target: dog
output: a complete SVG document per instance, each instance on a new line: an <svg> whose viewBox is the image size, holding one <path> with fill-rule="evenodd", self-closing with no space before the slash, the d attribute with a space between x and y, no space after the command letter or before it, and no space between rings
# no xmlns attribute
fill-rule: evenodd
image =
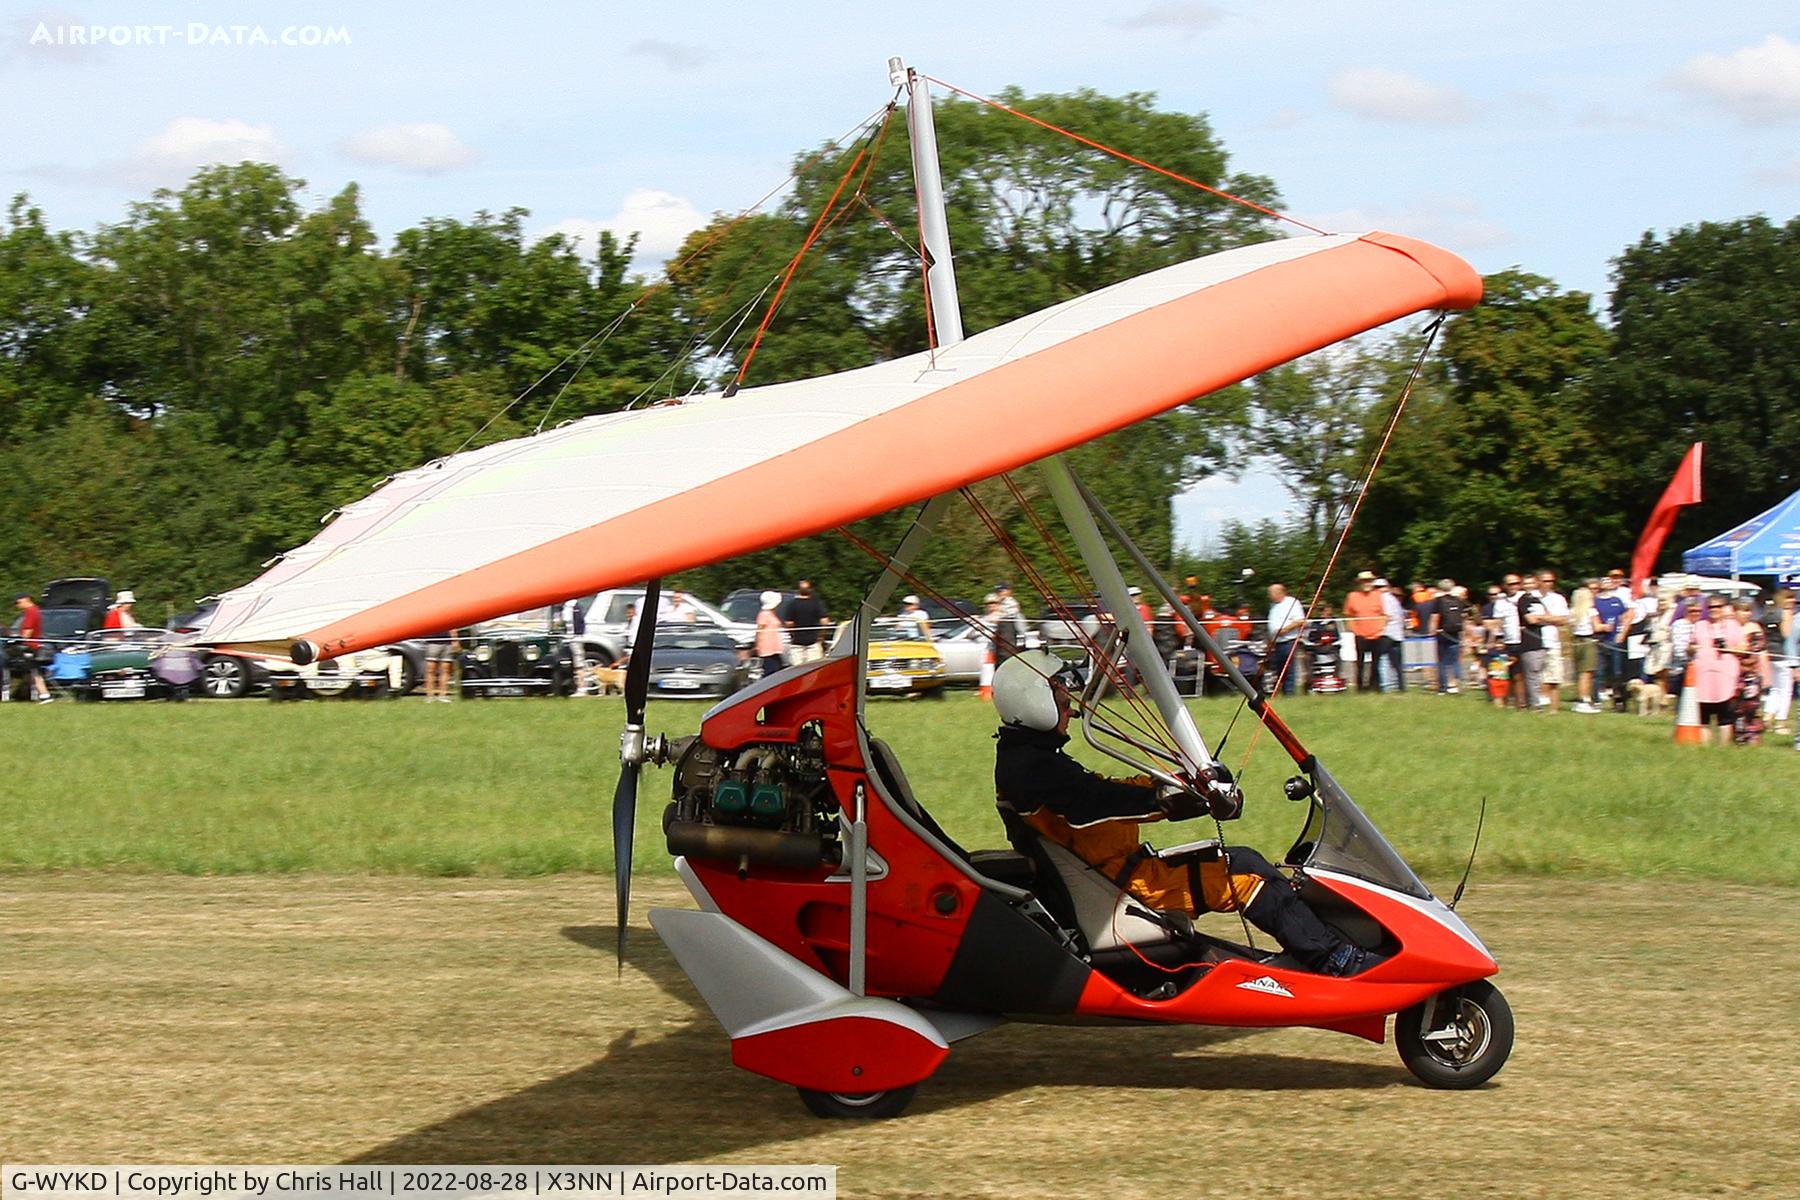
<svg viewBox="0 0 1800 1200"><path fill-rule="evenodd" d="M1672 704L1672 698L1659 680L1630 680L1628 687L1631 694L1636 699L1638 716L1646 717L1656 715L1667 709Z"/></svg>
<svg viewBox="0 0 1800 1200"><path fill-rule="evenodd" d="M590 671L594 687L594 694L600 695L619 694L623 693L626 670L622 667L591 667Z"/></svg>

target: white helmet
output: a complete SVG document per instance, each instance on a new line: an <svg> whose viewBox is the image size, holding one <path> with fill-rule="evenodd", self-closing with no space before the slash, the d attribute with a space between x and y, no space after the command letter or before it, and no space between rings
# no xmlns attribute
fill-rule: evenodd
<svg viewBox="0 0 1800 1200"><path fill-rule="evenodd" d="M993 700L1004 725L1020 726L1046 732L1054 731L1059 723L1058 705L1051 684L1053 679L1072 691L1079 691L1080 681L1071 664L1046 651L1028 650L1006 660L994 673L992 688Z"/></svg>

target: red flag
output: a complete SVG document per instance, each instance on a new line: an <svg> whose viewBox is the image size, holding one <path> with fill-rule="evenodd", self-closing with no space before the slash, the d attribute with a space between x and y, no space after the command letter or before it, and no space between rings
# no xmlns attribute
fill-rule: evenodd
<svg viewBox="0 0 1800 1200"><path fill-rule="evenodd" d="M1702 501L1701 479L1703 443L1695 442L1682 460L1651 515L1633 553L1630 573L1634 584L1639 585L1650 578L1653 565L1681 507Z"/></svg>

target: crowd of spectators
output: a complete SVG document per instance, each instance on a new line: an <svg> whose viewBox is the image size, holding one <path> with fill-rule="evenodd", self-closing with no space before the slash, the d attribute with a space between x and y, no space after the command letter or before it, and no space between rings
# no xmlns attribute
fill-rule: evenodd
<svg viewBox="0 0 1800 1200"><path fill-rule="evenodd" d="M1470 689L1497 706L1529 712L1595 713L1633 709L1645 716L1677 712L1684 689L1694 688L1703 741L1754 746L1766 736L1794 736L1792 712L1800 653L1800 625L1793 589L1735 596L1703 590L1703 580L1690 576L1669 587L1647 579L1634 587L1622 571L1578 581L1566 595L1555 572L1510 573L1475 595L1452 579L1399 586L1366 570L1359 573L1338 614L1322 602L1309 619L1296 620L1297 603L1280 583L1270 586L1266 613L1257 625L1216 611L1209 596L1194 596L1191 606L1201 623L1225 641L1259 645L1258 665L1270 690L1340 690L1342 673L1355 691L1406 691L1409 686L1451 696ZM1337 654L1297 654L1296 647L1325 644Z"/></svg>

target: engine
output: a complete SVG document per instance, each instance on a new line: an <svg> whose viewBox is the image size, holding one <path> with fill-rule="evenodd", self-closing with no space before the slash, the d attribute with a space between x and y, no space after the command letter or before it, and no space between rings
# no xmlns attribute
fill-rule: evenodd
<svg viewBox="0 0 1800 1200"><path fill-rule="evenodd" d="M676 765L673 801L665 811L664 826L669 852L674 855L736 862L741 877L752 865L807 870L840 863L839 806L826 774L821 731L809 723L794 742L756 744L733 751L719 751L696 737L673 749Z"/></svg>

